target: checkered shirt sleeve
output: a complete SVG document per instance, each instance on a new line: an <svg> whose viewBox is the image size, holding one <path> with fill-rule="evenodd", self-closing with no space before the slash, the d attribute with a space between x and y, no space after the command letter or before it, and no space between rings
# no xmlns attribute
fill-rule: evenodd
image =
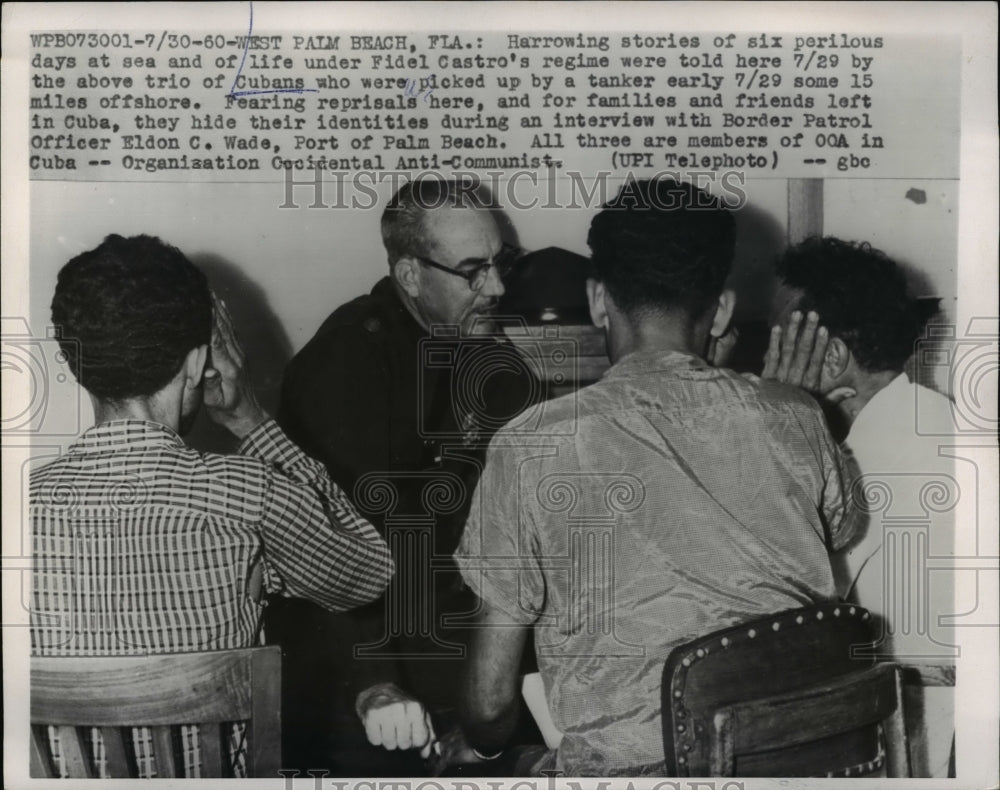
<svg viewBox="0 0 1000 790"><path fill-rule="evenodd" d="M273 420L268 420L249 434L238 449L238 453L269 462L259 525L264 548L266 583L269 591L310 599L333 611L345 610L372 601L380 595L392 576L393 564L387 545L371 524L359 515L342 490L332 482L324 466L310 458L289 440Z"/></svg>

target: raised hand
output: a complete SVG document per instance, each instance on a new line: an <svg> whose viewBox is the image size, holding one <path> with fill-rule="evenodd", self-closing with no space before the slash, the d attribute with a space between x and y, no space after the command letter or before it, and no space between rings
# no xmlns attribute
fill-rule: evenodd
<svg viewBox="0 0 1000 790"><path fill-rule="evenodd" d="M819 395L821 370L829 341L828 331L819 325L819 316L813 311L808 312L804 326L801 311L794 311L785 330L779 325L772 328L762 378L769 378L802 387Z"/></svg>
<svg viewBox="0 0 1000 790"><path fill-rule="evenodd" d="M213 323L208 362L204 374L204 388L203 401L210 419L231 431L237 438L243 438L258 425L267 419L267 415L259 404L246 372L245 357L234 332L230 315L224 303L213 293Z"/></svg>
<svg viewBox="0 0 1000 790"><path fill-rule="evenodd" d="M772 327L761 378L772 379L798 386L832 403L836 403L856 395L856 391L848 387L838 387L826 392L822 392L821 373L830 340L828 330L819 325L820 319L817 313L810 310L803 325L801 311L793 311L786 329L778 325Z"/></svg>

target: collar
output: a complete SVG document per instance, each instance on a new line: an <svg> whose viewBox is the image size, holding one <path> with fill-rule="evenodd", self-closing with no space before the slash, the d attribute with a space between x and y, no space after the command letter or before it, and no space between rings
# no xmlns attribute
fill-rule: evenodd
<svg viewBox="0 0 1000 790"><path fill-rule="evenodd" d="M155 422L133 419L120 419L99 424L84 432L68 450L68 454L102 453L126 447L130 450L161 448L167 446L186 447L185 443L177 433L167 426Z"/></svg>
<svg viewBox="0 0 1000 790"><path fill-rule="evenodd" d="M686 370L702 370L717 371L718 369L710 367L707 362L692 352L673 350L649 349L630 352L605 372L604 377L608 379L645 376L655 372Z"/></svg>
<svg viewBox="0 0 1000 790"><path fill-rule="evenodd" d="M864 437L870 434L882 436L885 429L885 420L897 417L905 418L905 414L898 414L898 405L911 384L904 371L894 378L890 383L874 394L859 412L851 425L847 438L848 443L857 443L860 437Z"/></svg>

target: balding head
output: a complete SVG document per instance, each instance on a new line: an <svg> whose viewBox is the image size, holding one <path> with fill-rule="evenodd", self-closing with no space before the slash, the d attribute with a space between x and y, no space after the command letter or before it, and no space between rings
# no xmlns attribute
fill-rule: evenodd
<svg viewBox="0 0 1000 790"><path fill-rule="evenodd" d="M407 254L430 254L426 246L426 223L430 214L449 208L483 209L486 205L478 191L478 184L470 181L446 180L435 178L424 178L407 182L393 195L383 213L381 220L381 234L390 267Z"/></svg>

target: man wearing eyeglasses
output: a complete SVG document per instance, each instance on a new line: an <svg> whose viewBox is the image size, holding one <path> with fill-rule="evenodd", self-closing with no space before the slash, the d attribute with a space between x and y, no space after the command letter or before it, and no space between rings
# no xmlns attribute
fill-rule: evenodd
<svg viewBox="0 0 1000 790"><path fill-rule="evenodd" d="M381 219L381 233L390 271L370 292L338 308L291 363L285 376L279 420L307 452L324 462L333 477L388 540L397 559L397 575L384 599L348 617L329 616L307 603L275 601L269 612L269 634L278 634L286 650L286 766L327 769L337 775L419 776L440 732L450 724L465 645L454 619L471 613L476 604L462 584L452 561L488 440L503 424L542 400L542 386L515 349L498 335L493 315L504 288L502 278L516 255L504 242L491 210L466 184L426 178L406 184L392 197Z"/></svg>

